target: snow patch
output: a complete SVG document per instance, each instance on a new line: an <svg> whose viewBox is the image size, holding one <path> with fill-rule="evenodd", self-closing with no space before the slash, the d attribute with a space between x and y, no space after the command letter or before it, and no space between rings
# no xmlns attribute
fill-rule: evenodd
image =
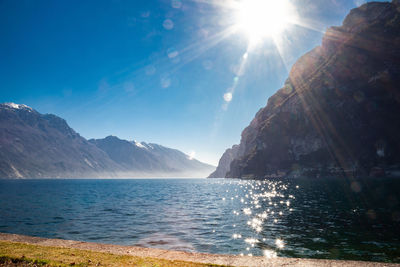
<svg viewBox="0 0 400 267"><path fill-rule="evenodd" d="M147 149L147 147L142 144L143 143L137 142L135 139L134 143L136 146L142 148Z"/></svg>
<svg viewBox="0 0 400 267"><path fill-rule="evenodd" d="M151 149L155 149L154 148L152 145L148 144L146 144L147 147Z"/></svg>
<svg viewBox="0 0 400 267"><path fill-rule="evenodd" d="M19 178L23 178L22 174L12 165L11 166L12 170L13 170L16 177Z"/></svg>
<svg viewBox="0 0 400 267"><path fill-rule="evenodd" d="M154 148L152 145L148 144L146 144L147 147L151 149L155 149Z"/></svg>
<svg viewBox="0 0 400 267"><path fill-rule="evenodd" d="M10 102L11 103L7 103L3 104L10 108L15 109L25 109L29 111L30 113L33 109L32 108L26 105L22 104L18 104Z"/></svg>
<svg viewBox="0 0 400 267"><path fill-rule="evenodd" d="M90 161L86 158L84 160L86 164L93 168L94 168Z"/></svg>

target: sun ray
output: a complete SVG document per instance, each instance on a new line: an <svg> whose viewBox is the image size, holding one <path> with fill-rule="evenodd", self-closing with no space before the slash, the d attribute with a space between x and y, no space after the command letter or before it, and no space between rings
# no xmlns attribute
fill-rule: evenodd
<svg viewBox="0 0 400 267"><path fill-rule="evenodd" d="M182 56L182 62L175 67L170 70L173 72L194 60L203 54L210 49L214 47L227 38L232 35L235 31L233 27L230 27L209 37L204 40L194 41L189 45L181 50L179 51Z"/></svg>
<svg viewBox="0 0 400 267"><path fill-rule="evenodd" d="M284 58L285 53L282 48L283 45L282 45L281 41L282 40L277 37L273 37L272 39L275 47L276 48L278 53L277 53L287 72L289 72L290 68L289 64L285 58L285 56Z"/></svg>
<svg viewBox="0 0 400 267"><path fill-rule="evenodd" d="M257 43L266 38L271 38L279 35L291 24L296 20L294 9L288 0L281 0L277 1L271 0L243 0L238 3L235 14L236 25L237 29L245 34L252 43Z"/></svg>
<svg viewBox="0 0 400 267"><path fill-rule="evenodd" d="M296 26L298 26L308 30L311 30L320 33L325 33L325 29L317 26L313 26L314 24L316 25L319 23L312 21L307 21L303 19L301 20L294 20L292 24Z"/></svg>

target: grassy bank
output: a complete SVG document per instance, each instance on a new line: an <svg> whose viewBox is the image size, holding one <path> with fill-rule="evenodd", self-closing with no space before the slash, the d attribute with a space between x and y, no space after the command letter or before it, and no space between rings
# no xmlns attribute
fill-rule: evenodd
<svg viewBox="0 0 400 267"><path fill-rule="evenodd" d="M172 261L160 259L113 254L66 248L51 247L12 242L8 241L0 241L0 266L189 266L193 267L202 266L217 266L180 261Z"/></svg>

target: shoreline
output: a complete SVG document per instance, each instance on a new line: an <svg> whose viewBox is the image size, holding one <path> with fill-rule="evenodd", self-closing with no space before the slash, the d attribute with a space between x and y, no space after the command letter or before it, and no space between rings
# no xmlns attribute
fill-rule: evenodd
<svg viewBox="0 0 400 267"><path fill-rule="evenodd" d="M173 262L175 261L192 263L197 264L210 264L226 266L301 266L305 267L320 266L375 266L379 267L388 266L396 266L400 267L400 264L392 263L367 262L357 261L330 260L289 258L269 258L258 256L216 255L218 254L194 253L178 251L173 251L151 248L146 248L134 246L126 246L66 240L35 237L14 234L0 233L0 241L21 244L26 244L41 247L70 249L100 253L105 253L114 255L127 256L165 260ZM5 257L10 255L1 255Z"/></svg>

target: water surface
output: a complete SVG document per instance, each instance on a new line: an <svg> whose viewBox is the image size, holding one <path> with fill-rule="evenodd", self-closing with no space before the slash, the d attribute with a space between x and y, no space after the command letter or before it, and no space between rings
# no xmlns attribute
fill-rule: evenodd
<svg viewBox="0 0 400 267"><path fill-rule="evenodd" d="M210 253L276 256L400 262L400 206L399 202L400 180L383 178L377 180L367 179L351 182L345 179L310 179L253 181L214 179L129 180L0 180L0 231L35 236L127 245L134 245Z"/></svg>

